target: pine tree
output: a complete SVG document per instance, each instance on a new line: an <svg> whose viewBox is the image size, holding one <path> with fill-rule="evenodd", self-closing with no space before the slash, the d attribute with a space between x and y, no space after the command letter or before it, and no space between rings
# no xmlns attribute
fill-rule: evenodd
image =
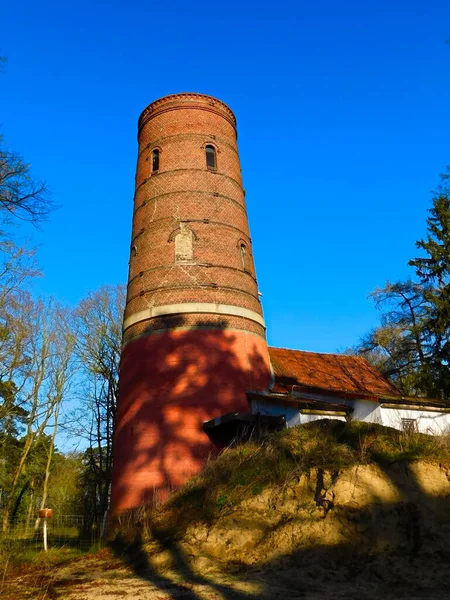
<svg viewBox="0 0 450 600"><path fill-rule="evenodd" d="M442 183L438 187L432 200L432 207L429 211L430 215L427 220L428 235L426 240L420 240L416 242L416 247L425 251L428 256L416 258L409 261L409 265L414 267L421 283L430 284L439 291L443 291L450 282L450 166L448 166L446 172L440 175Z"/></svg>
<svg viewBox="0 0 450 600"><path fill-rule="evenodd" d="M426 255L409 261L409 265L415 268L419 282L425 287L424 295L427 306L427 315L423 323L424 352L428 357L429 367L440 395L446 397L450 395L450 239L450 166L441 176L441 184L437 189L432 200L432 207L427 222L428 235L426 239L419 240L416 244L417 248L423 250Z"/></svg>
<svg viewBox="0 0 450 600"><path fill-rule="evenodd" d="M439 398L450 398L450 173L450 166L441 177L441 184L434 193L427 223L428 236L416 242L417 248L423 251L423 255L411 260L408 264L416 269L416 279L392 284L388 282L385 287L374 291L371 295L381 312L381 325L367 334L356 348L357 352L363 354L396 383L404 393Z"/></svg>

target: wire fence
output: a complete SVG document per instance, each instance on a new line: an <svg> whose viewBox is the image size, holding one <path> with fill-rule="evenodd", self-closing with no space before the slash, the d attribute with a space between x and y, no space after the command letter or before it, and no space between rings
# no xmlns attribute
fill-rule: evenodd
<svg viewBox="0 0 450 600"><path fill-rule="evenodd" d="M92 519L88 519L80 515L56 515L46 519L47 531L47 546L49 550L53 548L58 549L65 548L76 549L82 551L86 551L101 542L102 533L102 523L92 523ZM44 518L34 521L18 520L11 522L5 531L0 531L0 550L7 551L7 549L40 551L44 549Z"/></svg>

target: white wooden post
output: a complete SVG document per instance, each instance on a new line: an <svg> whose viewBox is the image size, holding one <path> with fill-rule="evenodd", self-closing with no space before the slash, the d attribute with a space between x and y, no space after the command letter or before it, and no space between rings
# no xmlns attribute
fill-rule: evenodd
<svg viewBox="0 0 450 600"><path fill-rule="evenodd" d="M43 518L43 535L44 551L47 551L47 519L51 517L52 515L52 509L45 508L39 510L39 518Z"/></svg>
<svg viewBox="0 0 450 600"><path fill-rule="evenodd" d="M47 519L48 518L44 517L43 528L43 533L44 551L48 552L47 551Z"/></svg>

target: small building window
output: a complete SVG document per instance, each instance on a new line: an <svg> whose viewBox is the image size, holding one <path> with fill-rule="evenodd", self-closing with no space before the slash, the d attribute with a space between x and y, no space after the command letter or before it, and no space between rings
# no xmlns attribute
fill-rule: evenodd
<svg viewBox="0 0 450 600"><path fill-rule="evenodd" d="M404 432L409 433L414 433L418 431L417 424L417 420L415 419L407 418L403 418L401 419L402 423L402 428Z"/></svg>
<svg viewBox="0 0 450 600"><path fill-rule="evenodd" d="M211 145L206 145L205 149L206 155L206 162L207 168L211 170L215 170L217 168L216 157L216 149Z"/></svg>
<svg viewBox="0 0 450 600"><path fill-rule="evenodd" d="M154 173L159 171L159 151L158 149L154 149L152 153L152 172Z"/></svg>

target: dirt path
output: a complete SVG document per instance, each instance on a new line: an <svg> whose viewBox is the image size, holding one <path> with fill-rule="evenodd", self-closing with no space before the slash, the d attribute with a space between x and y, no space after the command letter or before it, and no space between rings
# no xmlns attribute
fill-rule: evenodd
<svg viewBox="0 0 450 600"><path fill-rule="evenodd" d="M135 600L167 600L171 599L196 600L222 600L226 598L258 598L257 586L225 578L216 573L211 580L187 581L178 575L168 572L161 574L145 571L138 575L133 570L116 559L91 557L82 559L66 567L59 569L52 584L52 590L56 598L63 598L69 600L110 600L114 598L129 598ZM222 594L221 589L225 590L225 595Z"/></svg>
<svg viewBox="0 0 450 600"><path fill-rule="evenodd" d="M129 598L135 600L167 600L171 599L200 600L248 599L261 597L259 586L215 572L203 577L195 576L189 580L178 574L167 572L160 574L147 569L138 575L135 570L110 554L106 549L94 555L81 557L56 565L36 564L15 568L11 567L7 569L6 576L0 589L0 600L25 600L29 598L36 600L110 600L114 598Z"/></svg>
<svg viewBox="0 0 450 600"><path fill-rule="evenodd" d="M28 566L19 570L9 570L0 590L0 600L112 600L119 598L138 600L256 600L264 599L283 600L322 600L327 597L336 600L394 600L440 600L448 598L448 592L441 586L420 585L417 580L411 583L406 579L393 581L381 570L369 567L372 577L367 577L367 573L356 576L352 573L328 565L316 564L313 569L280 564L277 569L268 569L253 568L237 569L232 573L226 572L209 563L191 572L158 571L147 564L142 571L128 566L107 550L103 550L98 553L68 560L52 566L45 564Z"/></svg>

